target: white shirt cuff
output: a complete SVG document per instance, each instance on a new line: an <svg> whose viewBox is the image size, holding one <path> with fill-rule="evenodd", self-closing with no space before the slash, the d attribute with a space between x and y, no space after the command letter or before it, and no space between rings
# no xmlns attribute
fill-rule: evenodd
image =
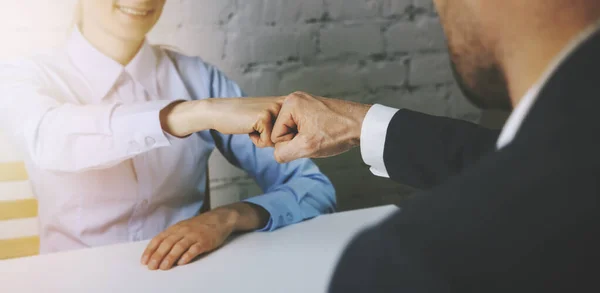
<svg viewBox="0 0 600 293"><path fill-rule="evenodd" d="M120 145L122 149L126 149L127 155L136 155L157 148L171 145L171 142L162 129L160 122L159 113L162 109L173 101L160 100L143 103L122 105L116 108L111 123L111 127L116 140Z"/></svg>
<svg viewBox="0 0 600 293"><path fill-rule="evenodd" d="M361 141L360 145L361 149L361 153L363 160L367 165L371 166L370 170L376 176L389 178L389 176L384 163L384 149L388 126L398 109L376 104L375 103L367 113L363 122L361 133Z"/></svg>

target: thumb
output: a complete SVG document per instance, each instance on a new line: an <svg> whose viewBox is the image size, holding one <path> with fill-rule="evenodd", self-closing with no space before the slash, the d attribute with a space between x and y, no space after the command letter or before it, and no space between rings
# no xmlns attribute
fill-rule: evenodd
<svg viewBox="0 0 600 293"><path fill-rule="evenodd" d="M292 113L293 108L288 106L284 105L280 111L273 126L271 136L271 140L273 143L277 143L286 141L290 141L296 134L298 126L296 122Z"/></svg>
<svg viewBox="0 0 600 293"><path fill-rule="evenodd" d="M300 137L299 136L301 135L297 135L291 140L279 142L275 144L274 156L277 162L281 163L285 163L290 162L297 159L305 157L305 155L302 150L303 150Z"/></svg>

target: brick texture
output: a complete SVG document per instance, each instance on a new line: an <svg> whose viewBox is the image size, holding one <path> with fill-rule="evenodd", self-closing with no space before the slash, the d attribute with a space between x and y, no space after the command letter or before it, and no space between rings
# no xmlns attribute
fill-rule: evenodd
<svg viewBox="0 0 600 293"><path fill-rule="evenodd" d="M218 67L240 84L248 95L264 95L285 94L298 90L368 103L381 103L396 107L404 107L428 113L478 121L480 113L464 100L454 84L449 67L444 36L431 0L167 0L163 16L149 37L149 41L178 47L187 54L199 56ZM9 6L0 11L0 34L5 42L0 50L0 58L32 53L38 49L55 46L63 41L70 25L76 0L54 0L50 6L46 0L3 1ZM408 195L412 189L372 176L362 162L358 149L339 157L315 161L336 185L341 209L397 202ZM219 199L214 201L224 203L244 197L255 195L261 192L244 173L227 166L226 162L217 155L211 161L212 186ZM34 11L29 7L39 7L43 13Z"/></svg>

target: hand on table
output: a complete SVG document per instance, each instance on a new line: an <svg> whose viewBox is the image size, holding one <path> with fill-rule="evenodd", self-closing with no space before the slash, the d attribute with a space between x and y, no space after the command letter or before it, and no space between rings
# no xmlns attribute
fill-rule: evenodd
<svg viewBox="0 0 600 293"><path fill-rule="evenodd" d="M151 240L143 254L141 262L151 270L168 270L176 264L183 265L187 264L199 255L212 251L220 247L233 232L255 230L265 226L270 216L268 212L261 207L253 204L240 202L218 208L184 221L177 223L161 233Z"/></svg>
<svg viewBox="0 0 600 293"><path fill-rule="evenodd" d="M286 96L272 131L271 139L275 145L275 159L281 163L301 158L316 158L333 156L344 152L355 146L359 145L362 123L371 106L348 101L323 98L300 92Z"/></svg>

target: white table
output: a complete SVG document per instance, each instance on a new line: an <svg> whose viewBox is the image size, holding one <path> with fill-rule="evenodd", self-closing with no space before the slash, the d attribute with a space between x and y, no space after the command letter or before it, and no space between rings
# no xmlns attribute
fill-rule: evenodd
<svg viewBox="0 0 600 293"><path fill-rule="evenodd" d="M376 223L399 209L394 206L381 207L323 216L269 233L252 233L239 236L220 249L186 266L176 267L169 271L149 271L138 262L147 242L132 243L4 261L0 261L0 293L23 292L105 292L109 293L126 292L160 293L177 292L211 293L220 292L250 293L256 292L263 293L276 292L291 293L295 292L308 293L325 292L336 264L346 244L361 229Z"/></svg>

